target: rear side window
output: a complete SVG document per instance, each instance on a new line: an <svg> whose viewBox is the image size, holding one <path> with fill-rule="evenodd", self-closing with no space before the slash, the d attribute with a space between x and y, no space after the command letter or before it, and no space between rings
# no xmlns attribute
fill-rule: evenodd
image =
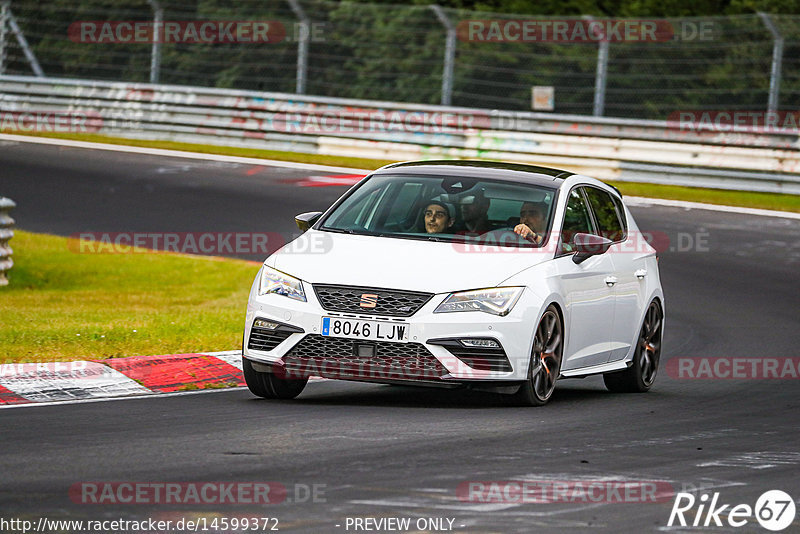
<svg viewBox="0 0 800 534"><path fill-rule="evenodd" d="M567 202L562 230L561 241L561 253L569 253L574 251L573 242L575 234L580 233L592 234L596 233L593 228L589 210L585 202L580 188L576 188L571 192Z"/></svg>
<svg viewBox="0 0 800 534"><path fill-rule="evenodd" d="M594 214L598 227L599 235L615 242L623 240L625 236L625 229L615 202L612 196L605 191L592 187L585 187L584 190Z"/></svg>

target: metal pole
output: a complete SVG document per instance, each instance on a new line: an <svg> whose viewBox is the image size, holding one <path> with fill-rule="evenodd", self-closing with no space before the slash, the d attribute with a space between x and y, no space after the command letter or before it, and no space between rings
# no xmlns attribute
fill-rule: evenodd
<svg viewBox="0 0 800 534"><path fill-rule="evenodd" d="M607 80L607 74L609 51L609 40L602 40L599 44L596 74L593 113L594 116L603 116L604 112L605 99Z"/></svg>
<svg viewBox="0 0 800 534"><path fill-rule="evenodd" d="M780 32L768 14L759 11L758 14L762 19L765 25L772 35L774 40L771 70L767 112L772 113L776 112L779 102L779 97L782 69L782 61L784 40Z"/></svg>
<svg viewBox="0 0 800 534"><path fill-rule="evenodd" d="M308 54L311 28L310 21L298 1L299 0L287 0L291 8L295 15L299 20L299 29L301 34L298 40L297 62L296 85L296 94L305 94L306 90L307 71L308 63Z"/></svg>
<svg viewBox="0 0 800 534"><path fill-rule="evenodd" d="M6 32L7 22L10 5L9 7L10 2L7 0L0 2L0 75L5 74L6 52Z"/></svg>
<svg viewBox="0 0 800 534"><path fill-rule="evenodd" d="M445 54L443 64L442 84L441 95L441 104L447 106L451 105L453 85L453 78L455 57L456 45L456 27L444 12L440 6L435 3L429 6L446 29L446 39Z"/></svg>
<svg viewBox="0 0 800 534"><path fill-rule="evenodd" d="M609 55L609 39L604 35L599 42L594 94L593 111L593 115L598 117L603 116L604 112L607 81L607 75ZM583 18L590 22L594 19L590 15Z"/></svg>
<svg viewBox="0 0 800 534"><path fill-rule="evenodd" d="M7 17L12 33L14 33L18 43L22 49L24 54L30 65L34 73L38 77L45 77L44 73L39 63L17 23L9 6L7 8Z"/></svg>
<svg viewBox="0 0 800 534"><path fill-rule="evenodd" d="M153 36L153 40L151 52L150 79L150 83L154 84L159 82L160 75L161 53L161 48L163 21L163 9L157 0L147 0L154 12Z"/></svg>

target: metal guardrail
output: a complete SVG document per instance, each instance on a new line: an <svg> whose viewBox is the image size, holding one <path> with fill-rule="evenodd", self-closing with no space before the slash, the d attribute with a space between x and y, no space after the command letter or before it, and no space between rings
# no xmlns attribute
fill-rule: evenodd
<svg viewBox="0 0 800 534"><path fill-rule="evenodd" d="M13 229L14 219L10 217L9 213L16 205L11 199L0 196L0 286L8 285L7 272L12 268L13 264L11 256L13 252L9 245L10 240L14 234Z"/></svg>
<svg viewBox="0 0 800 534"><path fill-rule="evenodd" d="M800 137L796 130L729 132L704 125L685 131L669 122L504 111L293 95L289 94L176 86L5 76L0 78L0 113L19 117L26 113L83 113L85 131L131 138L155 139L311 153L399 160L447 157L500 159L557 166L609 179L800 194Z"/></svg>

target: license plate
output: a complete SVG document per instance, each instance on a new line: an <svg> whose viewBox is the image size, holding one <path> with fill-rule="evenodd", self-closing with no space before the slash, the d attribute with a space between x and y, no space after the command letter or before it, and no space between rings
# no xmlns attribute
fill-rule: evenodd
<svg viewBox="0 0 800 534"><path fill-rule="evenodd" d="M408 324L385 321L357 320L331 317L323 317L321 330L323 336L340 337L355 339L378 341L408 342Z"/></svg>

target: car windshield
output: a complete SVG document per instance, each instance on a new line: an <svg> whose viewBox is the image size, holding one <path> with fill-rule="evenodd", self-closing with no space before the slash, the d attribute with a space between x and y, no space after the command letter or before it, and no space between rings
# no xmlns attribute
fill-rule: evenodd
<svg viewBox="0 0 800 534"><path fill-rule="evenodd" d="M473 241L477 243L519 247L534 247L543 245L544 239L523 238L513 230L522 222L539 235L548 235L556 189L516 182L459 177L382 175L373 175L347 197L323 220L318 228L323 230L356 234L438 241Z"/></svg>

